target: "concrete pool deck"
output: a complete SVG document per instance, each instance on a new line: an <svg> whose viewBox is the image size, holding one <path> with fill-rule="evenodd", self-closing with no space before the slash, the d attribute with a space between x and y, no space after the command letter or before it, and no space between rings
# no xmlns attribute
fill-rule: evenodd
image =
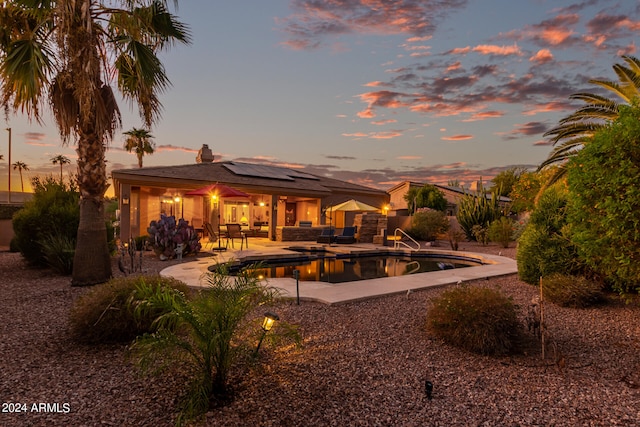
<svg viewBox="0 0 640 427"><path fill-rule="evenodd" d="M420 249L421 253L445 254L482 260L484 265L438 271L333 284L324 282L306 281L299 281L299 295L301 300L321 302L329 305L356 301L394 294L405 293L462 282L518 273L516 261L510 258L495 255L430 248ZM191 287L207 287L202 283L201 276L208 272L209 266L234 260L257 260L265 258L289 257L296 253L286 249L290 247L305 248L320 248L325 247L335 252L352 252L387 251L393 248L370 244L330 245L324 245L311 242L273 242L266 239L248 239L252 247L241 250L230 248L226 251L219 252L203 248L205 253L210 253L210 257L173 265L161 271L160 275L169 276L182 281ZM271 286L280 289L282 296L288 298L296 298L296 280L292 278L270 278L267 283Z"/></svg>

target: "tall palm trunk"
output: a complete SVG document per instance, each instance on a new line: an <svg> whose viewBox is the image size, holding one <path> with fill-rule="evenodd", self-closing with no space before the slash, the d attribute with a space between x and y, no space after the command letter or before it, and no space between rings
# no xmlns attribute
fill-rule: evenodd
<svg viewBox="0 0 640 427"><path fill-rule="evenodd" d="M92 285L105 282L112 276L111 263L108 247L105 218L104 199L104 194L108 186L106 179L106 167L104 157L104 146L100 139L93 135L81 134L77 149L78 157L78 179L80 194L80 217L74 261L72 280L72 285L77 286Z"/></svg>
<svg viewBox="0 0 640 427"><path fill-rule="evenodd" d="M106 130L100 123L104 123L104 93L102 89L100 57L90 14L90 0L82 0L72 4L73 9L66 9L69 14L67 24L71 27L67 39L68 70L71 76L77 76L73 81L73 94L78 104L78 119L76 127L78 137L77 146L78 183L80 194L80 216L72 277L72 286L92 285L105 282L112 277L104 211L104 195L108 186L106 173L105 152Z"/></svg>

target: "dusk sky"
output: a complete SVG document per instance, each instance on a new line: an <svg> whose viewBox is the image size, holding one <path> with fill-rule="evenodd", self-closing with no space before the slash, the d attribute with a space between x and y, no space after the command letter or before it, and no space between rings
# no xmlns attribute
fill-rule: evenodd
<svg viewBox="0 0 640 427"><path fill-rule="evenodd" d="M579 91L598 92L588 79L618 80L611 66L622 62L621 55L638 56L635 40L640 34L640 3L636 1L488 0L398 0L307 0L237 1L183 0L176 14L192 29L193 45L179 45L161 56L173 85L161 98L164 108L161 121L151 130L158 148L155 154L143 157L145 167L193 163L198 149L205 143L213 150L217 160L235 160L282 165L386 190L404 180L445 184L452 179L468 185L482 176L486 181L502 170L513 166L536 167L553 148L541 136L580 104L569 103L568 96ZM51 163L50 158L61 153L73 161L64 171L75 171L75 146L63 147L50 117L42 127L19 115L11 115L6 127L13 128L12 162L23 161L30 169L24 180L34 175L59 174L59 166ZM109 169L137 167L136 156L122 150L123 138L119 131L107 154ZM0 139L0 189L7 189L7 132ZM124 118L122 132L142 125L139 116L126 102L120 103ZM17 170L12 176L12 191L21 190Z"/></svg>

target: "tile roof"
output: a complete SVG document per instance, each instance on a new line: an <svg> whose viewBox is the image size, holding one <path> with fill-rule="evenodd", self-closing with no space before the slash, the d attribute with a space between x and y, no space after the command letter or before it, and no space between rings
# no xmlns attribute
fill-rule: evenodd
<svg viewBox="0 0 640 427"><path fill-rule="evenodd" d="M137 185L162 186L173 186L187 188L195 188L217 182L226 184L244 191L260 187L260 191L265 193L316 196L320 197L327 196L334 192L348 192L356 194L373 195L385 195L385 191L322 176L310 174L300 170L274 166L256 165L250 163L226 161L222 162L200 163L182 165L149 167L114 170L112 174L113 180Z"/></svg>

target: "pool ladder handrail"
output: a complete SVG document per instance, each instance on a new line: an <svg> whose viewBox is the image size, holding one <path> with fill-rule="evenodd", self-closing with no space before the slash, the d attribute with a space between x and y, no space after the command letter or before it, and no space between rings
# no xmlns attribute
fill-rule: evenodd
<svg viewBox="0 0 640 427"><path fill-rule="evenodd" d="M394 232L394 250L400 249L400 244L406 247L412 251L419 251L421 248L421 244L414 239L408 234L403 230L397 227ZM403 235L407 237L410 241L416 244L417 248L415 248L410 245L402 240Z"/></svg>

